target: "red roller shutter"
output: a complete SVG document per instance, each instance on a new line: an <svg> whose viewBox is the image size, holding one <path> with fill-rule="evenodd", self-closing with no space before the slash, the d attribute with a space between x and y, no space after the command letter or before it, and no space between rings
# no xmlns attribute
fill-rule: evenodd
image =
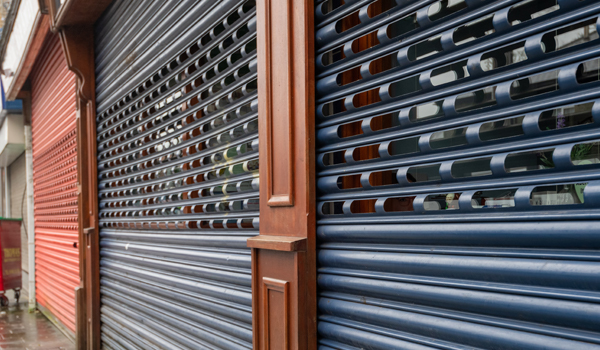
<svg viewBox="0 0 600 350"><path fill-rule="evenodd" d="M75 75L68 69L58 36L50 35L47 39L31 74L32 92L32 137L34 180L35 239L36 251L36 297L39 304L50 312L71 331L75 332L75 301L74 290L79 284L77 200L76 116Z"/></svg>

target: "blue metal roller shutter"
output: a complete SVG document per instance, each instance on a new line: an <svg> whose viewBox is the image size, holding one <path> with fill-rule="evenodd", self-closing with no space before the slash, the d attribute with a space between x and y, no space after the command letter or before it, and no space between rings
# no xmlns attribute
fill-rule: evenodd
<svg viewBox="0 0 600 350"><path fill-rule="evenodd" d="M258 161L255 2L251 0L187 0L149 1L113 1L95 26L98 164L100 223L101 325L103 349L252 349L251 258L245 241L258 233Z"/></svg>
<svg viewBox="0 0 600 350"><path fill-rule="evenodd" d="M316 0L316 90L318 225L319 349L600 349L600 19L600 2L588 0L492 1L465 0L423 1L391 0Z"/></svg>

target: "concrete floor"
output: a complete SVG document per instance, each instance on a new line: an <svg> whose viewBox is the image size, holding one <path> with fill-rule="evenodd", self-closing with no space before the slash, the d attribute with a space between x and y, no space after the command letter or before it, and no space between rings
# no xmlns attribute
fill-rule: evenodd
<svg viewBox="0 0 600 350"><path fill-rule="evenodd" d="M9 307L2 307L0 310L0 350L32 349L61 350L68 350L75 349L75 345L39 311L29 314L26 301L16 305L12 299Z"/></svg>

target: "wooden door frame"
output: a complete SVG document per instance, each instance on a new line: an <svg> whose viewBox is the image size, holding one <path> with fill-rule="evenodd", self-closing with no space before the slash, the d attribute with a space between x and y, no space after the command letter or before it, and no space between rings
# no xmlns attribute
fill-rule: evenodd
<svg viewBox="0 0 600 350"><path fill-rule="evenodd" d="M93 33L93 26L78 27L63 27L58 31L69 68L77 76L76 91L77 127L78 209L79 233L79 261L81 285L76 291L77 349L100 349L100 328L99 255L98 216L97 167L96 156L95 87Z"/></svg>
<svg viewBox="0 0 600 350"><path fill-rule="evenodd" d="M51 30L60 36L61 44L69 69L76 74L77 144L79 251L80 285L76 290L76 349L101 349L100 333L100 273L97 174L95 76L94 41L94 25L96 21L113 0L97 0L92 2L83 0L65 0L58 9L54 0L40 0L40 9L49 16Z"/></svg>

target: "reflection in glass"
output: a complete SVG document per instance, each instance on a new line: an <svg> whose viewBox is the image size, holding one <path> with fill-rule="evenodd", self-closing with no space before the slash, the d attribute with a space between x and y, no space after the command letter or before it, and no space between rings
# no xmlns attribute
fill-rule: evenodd
<svg viewBox="0 0 600 350"><path fill-rule="evenodd" d="M466 137L467 128L461 128L459 129L447 130L434 133L430 138L430 145L432 149L439 149L459 146L468 144Z"/></svg>
<svg viewBox="0 0 600 350"><path fill-rule="evenodd" d="M490 122L482 124L479 130L479 138L483 141L488 141L512 137L523 135L524 133L522 126L524 116L520 116L518 117Z"/></svg>
<svg viewBox="0 0 600 350"><path fill-rule="evenodd" d="M544 35L541 42L543 51L547 53L561 50L598 39L598 33L596 30L596 18L594 18L589 20L550 32Z"/></svg>
<svg viewBox="0 0 600 350"><path fill-rule="evenodd" d="M472 207L477 209L486 208L498 208L515 207L514 198L517 189L502 189L500 190L478 191L473 196L471 201Z"/></svg>
<svg viewBox="0 0 600 350"><path fill-rule="evenodd" d="M491 14L460 27L455 30L453 34L453 42L457 45L461 45L467 43L471 41L491 34L495 32L495 29L493 25L493 19L495 15Z"/></svg>
<svg viewBox="0 0 600 350"><path fill-rule="evenodd" d="M559 88L558 78L559 70L548 72L546 72L515 81L511 84L510 91L510 95L511 99L516 100L535 96L558 90Z"/></svg>
<svg viewBox="0 0 600 350"><path fill-rule="evenodd" d="M563 107L558 108L542 112L540 115L538 123L540 130L545 131L562 129L581 125L593 123L592 109L594 102Z"/></svg>
<svg viewBox="0 0 600 350"><path fill-rule="evenodd" d="M432 71L430 80L431 80L432 85L437 86L441 85L467 77L469 77L469 73L467 69L467 61L462 61L456 63L439 68Z"/></svg>
<svg viewBox="0 0 600 350"><path fill-rule="evenodd" d="M441 175L440 177L439 171L441 164L435 164L433 165L429 165L409 168L407 175L407 180L410 182L421 182L434 181L441 180Z"/></svg>
<svg viewBox="0 0 600 350"><path fill-rule="evenodd" d="M579 165L600 164L600 142L593 142L591 143L587 143L577 144L572 148L571 155L571 160L574 165Z"/></svg>
<svg viewBox="0 0 600 350"><path fill-rule="evenodd" d="M576 184L570 184L546 186L536 187L532 192L530 198L530 203L535 206L556 205L567 205L580 204L584 203L583 192L588 183L578 183Z"/></svg>
<svg viewBox="0 0 600 350"><path fill-rule="evenodd" d="M491 87L487 87L483 89L466 93L458 96L455 101L455 110L458 112L465 112L483 108L496 105L496 96L495 98L496 85Z"/></svg>
<svg viewBox="0 0 600 350"><path fill-rule="evenodd" d="M527 21L540 17L557 10L560 8L556 0L525 0L514 6L509 10L508 17L509 23L514 26Z"/></svg>
<svg viewBox="0 0 600 350"><path fill-rule="evenodd" d="M455 210L459 209L459 200L461 193L448 193L446 194L436 194L427 196L424 202L424 208L426 211L447 210Z"/></svg>
<svg viewBox="0 0 600 350"><path fill-rule="evenodd" d="M428 9L428 16L431 21L435 21L458 11L467 7L466 1L462 0L441 0L443 1L438 1L432 4Z"/></svg>
<svg viewBox="0 0 600 350"><path fill-rule="evenodd" d="M416 196L408 197L390 198L386 199L384 203L384 208L385 212L402 212L413 211L413 202Z"/></svg>
<svg viewBox="0 0 600 350"><path fill-rule="evenodd" d="M459 161L457 161L452 164L451 173L453 178L461 178L483 176L487 176L492 175L491 167L490 166L492 157L488 157L486 158L474 159Z"/></svg>
<svg viewBox="0 0 600 350"><path fill-rule="evenodd" d="M594 59L580 64L577 70L576 77L578 83L583 84L593 82L600 80L600 59Z"/></svg>
<svg viewBox="0 0 600 350"><path fill-rule="evenodd" d="M444 115L443 108L442 110L443 101L438 101L429 103L416 106L411 108L409 112L409 118L411 122L416 122L434 118L443 117Z"/></svg>
<svg viewBox="0 0 600 350"><path fill-rule="evenodd" d="M528 59L524 48L525 46L525 42L521 42L512 45L483 54L481 58L480 65L483 71L488 71L502 67L508 66L516 63L524 61Z"/></svg>
<svg viewBox="0 0 600 350"><path fill-rule="evenodd" d="M554 168L554 163L552 157L554 149L545 149L547 150L532 151L509 154L506 158L504 167L505 166L506 171L510 173L530 171Z"/></svg>

